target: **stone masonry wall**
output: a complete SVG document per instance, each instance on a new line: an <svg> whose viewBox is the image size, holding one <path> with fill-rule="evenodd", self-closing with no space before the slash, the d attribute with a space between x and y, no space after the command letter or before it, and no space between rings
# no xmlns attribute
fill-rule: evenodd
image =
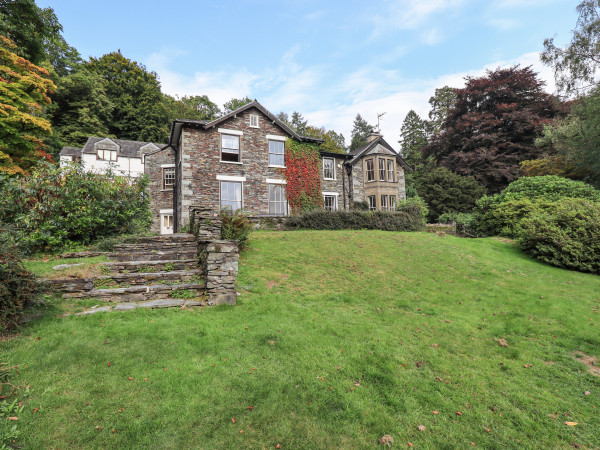
<svg viewBox="0 0 600 450"><path fill-rule="evenodd" d="M187 127L182 130L182 181L180 226L189 221L189 206L203 206L218 212L220 203L220 181L216 179L218 175L226 176L245 177L243 184L243 208L251 214L264 215L268 214L268 188L267 179L284 180L281 168L268 167L268 155L269 145L266 135L288 137L286 133L265 116L258 109L252 108L209 130L201 130ZM241 163L220 162L221 135L218 128L234 130L244 132L240 139ZM259 115L259 128L250 127L249 118L250 114Z"/></svg>
<svg viewBox="0 0 600 450"><path fill-rule="evenodd" d="M343 178L345 176L345 166L344 168L345 155L340 155L340 157L335 159L335 180L326 180L324 179L322 163L320 168L321 190L323 192L334 192L338 193L338 209L340 210L344 209L344 183ZM348 201L349 187L346 182L346 207L349 208ZM329 155L321 158L330 158Z"/></svg>
<svg viewBox="0 0 600 450"><path fill-rule="evenodd" d="M237 242L226 240L214 240L210 241L198 239L198 243L200 255L200 263L204 270L204 275L206 282L206 293L208 297L208 304L217 305L224 304L235 305L237 298L237 294L234 284L238 273L239 253Z"/></svg>
<svg viewBox="0 0 600 450"><path fill-rule="evenodd" d="M175 164L175 154L172 148L168 148L145 156L145 173L149 178L148 192L150 197L150 209L152 213L152 220L151 231L160 233L160 210L173 209L173 189L163 190L163 174L162 165L171 164Z"/></svg>

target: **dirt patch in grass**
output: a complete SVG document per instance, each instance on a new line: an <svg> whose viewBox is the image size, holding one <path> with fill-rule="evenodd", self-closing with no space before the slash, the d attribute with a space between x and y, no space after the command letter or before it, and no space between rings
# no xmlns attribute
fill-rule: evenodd
<svg viewBox="0 0 600 450"><path fill-rule="evenodd" d="M578 361L584 363L588 367L588 371L593 375L600 377L600 368L598 365L598 358L594 356L589 356L582 352L578 351L573 354L573 357Z"/></svg>

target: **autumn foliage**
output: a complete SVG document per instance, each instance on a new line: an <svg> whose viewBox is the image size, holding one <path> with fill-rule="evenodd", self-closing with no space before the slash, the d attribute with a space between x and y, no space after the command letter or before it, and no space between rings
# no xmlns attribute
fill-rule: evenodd
<svg viewBox="0 0 600 450"><path fill-rule="evenodd" d="M41 157L46 157L42 153L44 146L41 138L52 134L50 122L41 116L43 106L50 104L49 93L56 87L48 77L48 71L19 56L14 52L16 47L12 41L0 35L0 173L15 174L22 174L28 171Z"/></svg>
<svg viewBox="0 0 600 450"><path fill-rule="evenodd" d="M321 193L319 148L317 144L301 143L288 139L286 143L285 161L286 167L283 171L287 183L286 188L287 199L292 213L297 214L304 211L308 211L322 207L323 202Z"/></svg>

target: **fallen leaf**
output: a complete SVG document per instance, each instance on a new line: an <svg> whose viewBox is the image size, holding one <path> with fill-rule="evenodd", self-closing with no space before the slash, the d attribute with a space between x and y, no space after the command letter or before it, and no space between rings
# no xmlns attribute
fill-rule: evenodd
<svg viewBox="0 0 600 450"><path fill-rule="evenodd" d="M8 417L8 420L12 420L15 421L19 420L18 417Z"/></svg>
<svg viewBox="0 0 600 450"><path fill-rule="evenodd" d="M584 395L588 396L592 393L590 391L586 391L585 390Z"/></svg>
<svg viewBox="0 0 600 450"><path fill-rule="evenodd" d="M462 416L462 413L459 411L457 411L456 414L460 416Z"/></svg>
<svg viewBox="0 0 600 450"><path fill-rule="evenodd" d="M435 415L439 414L439 412L437 411L433 411L431 412Z"/></svg>
<svg viewBox="0 0 600 450"><path fill-rule="evenodd" d="M494 338L494 339L498 344L499 346L504 347L508 347L508 344L505 338Z"/></svg>
<svg viewBox="0 0 600 450"><path fill-rule="evenodd" d="M111 429L113 430L110 432L115 433L115 429Z"/></svg>
<svg viewBox="0 0 600 450"><path fill-rule="evenodd" d="M242 430L240 430L239 433L241 434L245 431Z"/></svg>
<svg viewBox="0 0 600 450"><path fill-rule="evenodd" d="M130 377L127 379L132 380L133 380L133 377Z"/></svg>
<svg viewBox="0 0 600 450"><path fill-rule="evenodd" d="M471 445L473 446L477 445L473 442L471 442Z"/></svg>
<svg viewBox="0 0 600 450"><path fill-rule="evenodd" d="M110 367L111 366L111 362L107 362L107 366Z"/></svg>
<svg viewBox="0 0 600 450"><path fill-rule="evenodd" d="M413 447L413 444L410 442L408 442L408 445L411 447Z"/></svg>
<svg viewBox="0 0 600 450"><path fill-rule="evenodd" d="M251 410L255 407L253 406L248 406L247 410L248 409Z"/></svg>
<svg viewBox="0 0 600 450"><path fill-rule="evenodd" d="M564 421L565 425L570 426L575 426L579 423L575 422L570 422L566 421L565 423Z"/></svg>
<svg viewBox="0 0 600 450"><path fill-rule="evenodd" d="M391 446L391 445L394 441L392 437L388 434L386 434L379 439L379 444L381 445L385 445L389 447Z"/></svg>
<svg viewBox="0 0 600 450"><path fill-rule="evenodd" d="M38 411L39 409L39 407L36 407L32 412L34 413Z"/></svg>
<svg viewBox="0 0 600 450"><path fill-rule="evenodd" d="M426 427L424 425L420 425L417 427L418 431L425 431Z"/></svg>
<svg viewBox="0 0 600 450"><path fill-rule="evenodd" d="M279 445L278 443L276 446L277 449L280 449L281 447L280 443Z"/></svg>
<svg viewBox="0 0 600 450"><path fill-rule="evenodd" d="M236 418L234 417L231 419L232 423L235 423L236 422Z"/></svg>

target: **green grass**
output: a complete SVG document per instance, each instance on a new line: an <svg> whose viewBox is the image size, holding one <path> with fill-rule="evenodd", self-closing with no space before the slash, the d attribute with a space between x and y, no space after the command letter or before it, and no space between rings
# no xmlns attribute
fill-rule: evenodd
<svg viewBox="0 0 600 450"><path fill-rule="evenodd" d="M106 274L99 266L100 263L109 261L106 256L102 256L87 258L61 258L55 255L47 255L34 259L24 260L25 268L39 276L49 278L66 278L70 276L87 277ZM82 264L79 266L58 270L51 269L55 266L64 264Z"/></svg>
<svg viewBox="0 0 600 450"><path fill-rule="evenodd" d="M417 448L471 448L471 442L483 448L566 448L575 443L590 448L599 448L600 379L589 374L585 365L572 358L575 350L600 357L599 339L600 277L548 267L522 254L514 245L495 239L470 240L429 234L352 231L326 232L254 232L240 264L238 305L185 310L139 310L82 317L56 317L53 307L43 319L25 326L18 337L0 343L4 362L21 365L18 383L31 388L18 422L21 435L16 443L26 448L276 448L373 448L384 434L391 434L396 448L406 448L409 441ZM505 337L509 347L500 347L494 339Z"/></svg>

